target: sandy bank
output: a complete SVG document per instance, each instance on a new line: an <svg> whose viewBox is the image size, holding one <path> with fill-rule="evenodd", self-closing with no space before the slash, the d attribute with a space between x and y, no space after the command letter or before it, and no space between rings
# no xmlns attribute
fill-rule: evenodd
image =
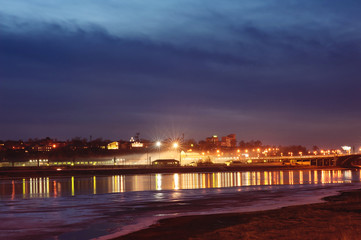
<svg viewBox="0 0 361 240"><path fill-rule="evenodd" d="M325 198L327 202L307 205L286 207L281 209L257 212L207 215L197 216L187 216L161 220L147 229L141 230L115 239L118 239L185 239L292 239L360 239L361 233L361 190L346 192L339 195Z"/></svg>

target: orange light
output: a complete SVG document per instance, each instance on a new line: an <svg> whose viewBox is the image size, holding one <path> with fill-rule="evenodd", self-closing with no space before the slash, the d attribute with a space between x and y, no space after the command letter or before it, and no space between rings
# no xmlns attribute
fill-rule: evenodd
<svg viewBox="0 0 361 240"><path fill-rule="evenodd" d="M56 148L56 146L57 145L53 144L53 148Z"/></svg>

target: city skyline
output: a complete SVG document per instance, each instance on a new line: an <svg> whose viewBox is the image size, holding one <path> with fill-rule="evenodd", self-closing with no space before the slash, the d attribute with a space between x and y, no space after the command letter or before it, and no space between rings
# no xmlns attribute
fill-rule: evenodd
<svg viewBox="0 0 361 240"><path fill-rule="evenodd" d="M359 67L361 60L359 3L354 1L286 1L230 1L220 4L215 1L134 1L130 2L116 1L53 1L45 4L39 1L20 1L5 1L0 11L0 139L22 139L47 137L65 139L78 136L109 139L127 139L139 131L144 138L151 140L183 134L188 138L203 139L214 134L222 136L232 133L245 140L259 139L266 144L283 145L299 144L308 146L319 145L334 148L344 145L361 146L361 113L359 109L361 84Z"/></svg>

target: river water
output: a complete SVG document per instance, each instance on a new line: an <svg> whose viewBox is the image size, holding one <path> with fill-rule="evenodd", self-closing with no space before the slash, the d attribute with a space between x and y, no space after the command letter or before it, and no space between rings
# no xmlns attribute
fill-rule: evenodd
<svg viewBox="0 0 361 240"><path fill-rule="evenodd" d="M157 174L98 176L85 176L41 177L5 179L0 180L0 239L110 239L148 226L159 219L186 215L251 211L271 209L286 206L317 202L323 197L336 194L337 192L360 188L361 175L359 170L294 170L288 171L217 172L211 173Z"/></svg>

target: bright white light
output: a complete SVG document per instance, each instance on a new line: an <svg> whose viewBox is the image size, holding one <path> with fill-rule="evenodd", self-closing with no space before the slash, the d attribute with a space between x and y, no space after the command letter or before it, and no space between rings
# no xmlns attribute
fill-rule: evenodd
<svg viewBox="0 0 361 240"><path fill-rule="evenodd" d="M351 147L349 146L342 146L342 149L345 151L350 151L351 149Z"/></svg>
<svg viewBox="0 0 361 240"><path fill-rule="evenodd" d="M161 146L161 142L159 141L157 141L156 144L157 147L160 147Z"/></svg>
<svg viewBox="0 0 361 240"><path fill-rule="evenodd" d="M178 146L178 143L174 143L173 146L174 148L178 148L179 144Z"/></svg>

